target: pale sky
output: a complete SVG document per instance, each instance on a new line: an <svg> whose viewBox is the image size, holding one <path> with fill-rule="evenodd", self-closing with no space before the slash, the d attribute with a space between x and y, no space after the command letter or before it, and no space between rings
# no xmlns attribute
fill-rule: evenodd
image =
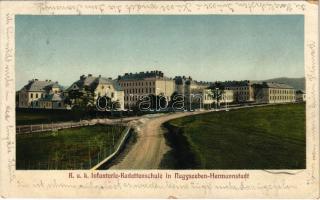
<svg viewBox="0 0 320 200"><path fill-rule="evenodd" d="M16 16L16 86L18 90L31 79L36 78L43 80L50 79L66 86L79 79L82 74L90 74L114 78L127 72L135 72L157 70L163 71L166 76L173 77L177 75L184 75L191 76L197 80L209 81L224 80L261 80L280 77L304 77L304 17L300 15L262 15L258 16L248 15L187 15L183 16L169 15L165 16L151 15L122 15L114 16L110 15L98 16L27 16Z"/></svg>

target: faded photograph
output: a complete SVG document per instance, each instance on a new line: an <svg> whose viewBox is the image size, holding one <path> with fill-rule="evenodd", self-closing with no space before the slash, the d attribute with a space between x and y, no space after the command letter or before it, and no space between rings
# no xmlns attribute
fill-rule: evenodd
<svg viewBox="0 0 320 200"><path fill-rule="evenodd" d="M15 15L16 129L16 170L22 170L139 169L306 169L306 106L304 52L304 15L117 15L73 16Z"/></svg>

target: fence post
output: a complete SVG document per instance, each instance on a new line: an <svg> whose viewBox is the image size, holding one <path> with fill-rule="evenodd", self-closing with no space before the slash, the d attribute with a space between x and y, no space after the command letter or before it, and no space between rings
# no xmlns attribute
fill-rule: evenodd
<svg viewBox="0 0 320 200"><path fill-rule="evenodd" d="M43 131L43 123L41 127L42 127L41 131L42 130Z"/></svg>
<svg viewBox="0 0 320 200"><path fill-rule="evenodd" d="M91 159L91 155L90 148L91 144L90 143L90 139L89 142L88 152L89 156L89 161L90 169L92 164L91 161L92 163Z"/></svg>
<svg viewBox="0 0 320 200"><path fill-rule="evenodd" d="M30 125L30 131L32 134L32 125Z"/></svg>

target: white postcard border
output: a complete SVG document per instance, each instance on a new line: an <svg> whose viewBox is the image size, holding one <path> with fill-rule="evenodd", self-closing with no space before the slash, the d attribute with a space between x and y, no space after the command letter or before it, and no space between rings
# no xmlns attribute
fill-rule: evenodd
<svg viewBox="0 0 320 200"><path fill-rule="evenodd" d="M0 46L1 61L0 66L0 110L1 115L0 124L1 131L0 168L0 194L4 197L122 197L139 198L143 197L174 198L198 198L202 197L213 198L314 198L319 197L319 74L318 31L318 6L304 1L226 1L204 2L200 1L186 2L178 1L174 2L162 1L157 2L101 1L92 2L84 1L21 1L17 2L1 1L0 6ZM148 173L152 172L172 175L176 172L193 174L207 171L224 174L249 173L251 178L244 180L207 180L196 179L192 180L163 179L159 180L139 179L68 179L68 173L88 173L95 172L89 170L33 171L15 170L15 43L15 15L137 15L139 14L162 14L166 15L179 14L189 14L245 15L305 15L305 68L307 100L306 104L307 114L307 170L301 170L173 170L115 170L101 171L101 173L126 172Z"/></svg>

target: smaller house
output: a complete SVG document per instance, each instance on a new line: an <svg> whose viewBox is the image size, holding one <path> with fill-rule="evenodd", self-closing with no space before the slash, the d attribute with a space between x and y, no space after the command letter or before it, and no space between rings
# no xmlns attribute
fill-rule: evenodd
<svg viewBox="0 0 320 200"><path fill-rule="evenodd" d="M67 89L64 92L67 97L71 99L71 106L73 106L84 98L83 94L86 93L86 98L91 99L88 101L88 105L91 104L91 106L96 106L98 98L105 96L110 98L112 102L119 102L119 110L124 110L124 92L122 88L117 81L110 78L105 78L100 75L98 77L91 75L93 74L88 74L88 76L83 75ZM75 95L70 95L74 93L79 93L79 96Z"/></svg>
<svg viewBox="0 0 320 200"><path fill-rule="evenodd" d="M51 94L47 94L42 98L38 100L39 102L39 108L48 109L66 109L68 108L68 104L67 106L64 101L65 97L61 94L63 93L53 93Z"/></svg>
<svg viewBox="0 0 320 200"><path fill-rule="evenodd" d="M305 102L306 100L306 93L302 90L297 90L295 96L296 94L296 102Z"/></svg>
<svg viewBox="0 0 320 200"><path fill-rule="evenodd" d="M50 80L48 80L42 81L37 79L33 79L28 82L22 89L17 92L18 101L17 103L17 107L22 108L32 108L55 109L65 109L68 108L64 106L63 89L63 88L58 82L54 82Z"/></svg>

